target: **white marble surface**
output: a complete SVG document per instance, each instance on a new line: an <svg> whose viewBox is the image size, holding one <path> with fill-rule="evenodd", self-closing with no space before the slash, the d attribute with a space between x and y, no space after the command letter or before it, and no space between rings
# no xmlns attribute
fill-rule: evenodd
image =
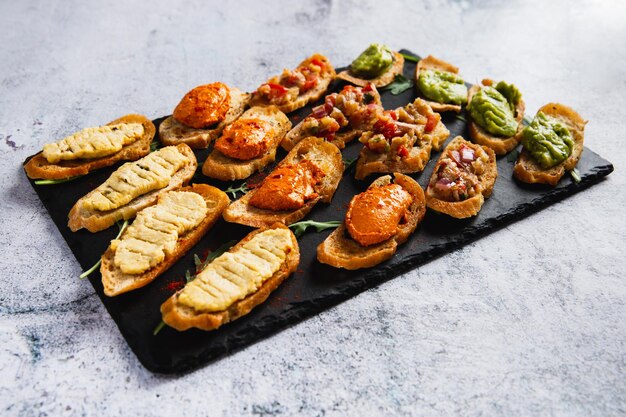
<svg viewBox="0 0 626 417"><path fill-rule="evenodd" d="M616 416L626 414L626 260L624 113L626 106L626 4L622 1L414 1L212 2L204 1L116 2L102 1L0 1L0 155L1 256L0 261L0 414L4 416L67 415L306 415L377 415ZM292 66L311 51L325 52L336 64L346 64L369 43L378 41L424 54L433 53L459 65L467 80L474 83L486 76L513 81L523 90L529 114L548 101L568 103L589 120L585 144L613 162L617 170L603 183L551 207L263 341L190 374L166 377L151 374L138 363L88 282L77 280L80 268L26 180L20 162L48 141L135 110L154 117L169 113L182 94L195 85L219 79L249 90L285 66Z"/></svg>

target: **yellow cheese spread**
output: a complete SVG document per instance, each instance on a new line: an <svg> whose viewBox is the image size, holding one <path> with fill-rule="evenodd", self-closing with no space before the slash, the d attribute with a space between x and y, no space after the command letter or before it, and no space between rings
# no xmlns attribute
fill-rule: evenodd
<svg viewBox="0 0 626 417"><path fill-rule="evenodd" d="M134 162L126 163L118 169L83 202L85 209L103 211L112 210L125 205L137 197L154 190L166 187L175 173L189 162L188 157L183 154L174 146L162 148Z"/></svg>
<svg viewBox="0 0 626 417"><path fill-rule="evenodd" d="M57 163L63 160L88 159L98 158L110 155L120 151L123 147L132 143L141 138L144 133L144 126L140 123L123 123L119 124L86 128L65 138L60 141L53 143L44 145L43 150L43 155L49 163Z"/></svg>
<svg viewBox="0 0 626 417"><path fill-rule="evenodd" d="M202 312L212 312L223 311L236 302L257 291L265 281L274 275L285 261L288 253L294 249L290 232L285 229L270 229L257 234L250 240L234 251L225 253L217 258L211 263L191 282L184 287L180 294L178 299L181 304Z"/></svg>
<svg viewBox="0 0 626 417"><path fill-rule="evenodd" d="M161 263L167 254L171 253L175 250L177 241L180 236L198 226L207 215L207 205L202 196L194 192L178 191L173 191L165 194L155 206L148 207L139 213L134 221L124 234L121 239L112 241L111 246L115 252L114 263L124 274L140 274Z"/></svg>

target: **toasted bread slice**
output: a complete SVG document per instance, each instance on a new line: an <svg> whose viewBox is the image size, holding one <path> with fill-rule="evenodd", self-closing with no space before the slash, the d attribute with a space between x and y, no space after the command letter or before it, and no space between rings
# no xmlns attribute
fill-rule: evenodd
<svg viewBox="0 0 626 417"><path fill-rule="evenodd" d="M450 72L455 74L459 74L459 68L445 61L439 59L431 55L429 55L418 62L416 66L414 81L419 93L418 81L417 83L421 70L430 69ZM434 101L430 101L425 98L434 111L439 112L453 111L457 113L461 112L463 106L453 104L439 103Z"/></svg>
<svg viewBox="0 0 626 417"><path fill-rule="evenodd" d="M112 165L120 161L132 161L140 158L146 155L150 152L150 145L155 135L155 125L143 115L135 114L131 114L121 117L107 124L112 125L124 123L141 123L144 129L144 133L141 138L130 144L124 147L117 153L104 157L93 159L83 159L63 161L56 163L49 163L41 152L32 157L24 166L25 171L29 178L36 179L46 179L55 180L84 175L95 170Z"/></svg>
<svg viewBox="0 0 626 417"><path fill-rule="evenodd" d="M304 138L311 136L304 128L304 123L307 118L313 116L309 115L289 131L281 143L281 147L287 151L289 151ZM366 130L362 128L356 129L349 124L346 128L342 129L335 134L334 138L331 142L340 149L344 149L346 144L358 137ZM372 92L373 98L372 102L368 104L375 104L382 107L382 103L379 92L374 87Z"/></svg>
<svg viewBox="0 0 626 417"><path fill-rule="evenodd" d="M74 232L84 227L91 232L97 232L105 229L111 226L120 220L127 220L133 218L139 210L152 205L156 203L159 195L167 191L179 189L190 181L196 171L197 165L197 160L192 150L185 144L176 145L179 151L189 159L189 163L173 175L169 183L166 187L148 192L134 199L129 203L121 207L107 211L100 211L84 207L84 201L94 193L97 189L93 190L77 201L68 214L69 219L68 226Z"/></svg>
<svg viewBox="0 0 626 417"><path fill-rule="evenodd" d="M223 216L226 221L256 227L267 227L277 222L288 225L301 219L320 201L327 203L331 201L343 174L344 166L341 153L337 147L321 138L309 137L298 143L277 166L277 168L284 164L297 163L302 160L307 159L315 163L325 174L321 183L316 188L318 197L308 202L299 209L291 211L277 211L262 209L252 206L249 202L257 190L252 190L239 199L231 203L228 208L224 211Z"/></svg>
<svg viewBox="0 0 626 417"><path fill-rule="evenodd" d="M523 127L523 121L525 106L524 100L520 99L515 108L515 119L518 125L517 131L515 135L510 137L502 137L493 135L485 130L472 120L469 110L467 112L469 133L473 141L478 144L487 146L494 150L497 155L503 155L511 151L518 145L522 138L521 133ZM477 84L471 87L468 92L468 103L472 101L473 96L480 90L481 86ZM483 80L481 84L491 86L492 80Z"/></svg>
<svg viewBox="0 0 626 417"><path fill-rule="evenodd" d="M495 153L491 148L484 146L475 144L465 140L461 136L457 136L444 150L433 170L433 176L435 176L439 162L451 151L458 148L463 144L476 150L481 149L487 153L488 159L485 170L482 174L478 176L480 191L475 195L462 201L456 201L450 202L439 199L430 192L430 184L427 188L425 194L427 207L438 212L446 214L452 217L460 219L475 216L480 211L485 199L491 195L498 174L497 169Z"/></svg>
<svg viewBox="0 0 626 417"><path fill-rule="evenodd" d="M115 296L145 286L168 269L175 263L204 236L221 216L222 212L230 201L227 195L222 191L215 187L204 184L195 184L182 188L178 191L194 192L202 196L207 205L208 211L207 215L198 226L179 237L174 251L167 253L164 260L156 266L141 274L127 274L114 264L115 252L110 245L102 257L100 269L105 296ZM161 194L159 198L166 194Z"/></svg>
<svg viewBox="0 0 626 417"><path fill-rule="evenodd" d="M377 77L370 79L361 78L352 73L350 69L345 70L337 74L337 78L344 80L356 85L363 87L370 83L377 87L383 87L393 82L396 75L402 74L404 65L404 57L399 53L393 50L393 63L386 71Z"/></svg>
<svg viewBox="0 0 626 417"><path fill-rule="evenodd" d="M268 134L267 138L271 143L267 151L263 154L249 160L240 160L228 157L218 150L214 148L203 164L202 171L204 175L221 180L226 181L246 178L275 160L277 147L286 134L291 128L291 123L287 116L275 106L270 106L264 107L256 106L246 110L238 120L246 118L255 118L264 120L271 124L272 129Z"/></svg>
<svg viewBox="0 0 626 417"><path fill-rule="evenodd" d="M389 173L393 172L406 173L422 172L430 158L432 147L431 143L425 140L421 141L418 139L413 147L408 150L409 154L403 157L389 153L378 153L371 151L365 146L360 151L355 171L355 179L362 180L374 173Z"/></svg>
<svg viewBox="0 0 626 417"><path fill-rule="evenodd" d="M383 242L370 246L363 246L351 238L344 225L342 225L331 233L317 248L317 259L321 262L339 268L344 268L350 270L372 267L392 257L400 244L404 243L413 232L424 217L426 209L424 192L418 183L410 177L400 173L394 173L395 183L401 186L412 196L413 200L408 210L409 214L405 222L400 225L396 235ZM391 183L391 176L387 175L378 179L371 184L369 188L382 186Z"/></svg>
<svg viewBox="0 0 626 417"><path fill-rule="evenodd" d="M169 326L181 331L191 328L196 328L204 330L211 330L216 329L224 324L237 319L249 313L252 309L266 300L271 292L275 290L285 279L297 269L300 259L300 254L298 245L295 235L290 231L291 240L294 250L288 253L280 268L254 292L235 302L224 310L216 312L201 312L180 303L178 299L182 290L173 295L161 305L162 320ZM269 229L288 228L281 224L274 224L268 228L258 229L252 232L229 250L230 253L236 252L256 235Z"/></svg>
<svg viewBox="0 0 626 417"><path fill-rule="evenodd" d="M328 59L328 58L321 54L316 53L301 62L298 67L313 59L318 59L326 64L326 70L321 73L320 76L319 81L315 87L307 91L303 94L299 94L294 100L277 106L283 113L290 113L305 106L310 102L314 102L323 96L328 88L329 84L334 80L336 73L334 68ZM261 106L272 105L256 94L252 93L251 106ZM273 77L267 82L278 82L278 77Z"/></svg>
<svg viewBox="0 0 626 417"><path fill-rule="evenodd" d="M548 116L555 118L564 123L571 133L574 141L572 152L566 160L559 164L549 169L544 169L536 163L528 151L522 149L514 167L513 174L515 178L523 182L530 183L540 183L555 186L559 181L566 171L570 171L575 168L581 156L584 146L584 129L587 122L578 113L568 106L558 103L548 103L539 109L538 112L542 112Z"/></svg>
<svg viewBox="0 0 626 417"><path fill-rule="evenodd" d="M250 94L243 92L236 88L230 87L230 107L223 120L210 128L198 129L187 126L179 122L172 116L165 119L159 127L159 131L160 141L165 145L175 145L184 143L193 149L202 149L207 147L212 141L218 137L226 126L236 120L244 111L250 100Z"/></svg>

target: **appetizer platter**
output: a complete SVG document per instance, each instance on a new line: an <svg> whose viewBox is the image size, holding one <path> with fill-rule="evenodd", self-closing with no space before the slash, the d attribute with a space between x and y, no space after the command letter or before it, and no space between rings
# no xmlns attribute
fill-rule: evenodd
<svg viewBox="0 0 626 417"><path fill-rule="evenodd" d="M240 349L375 286L595 184L613 171L613 165L583 146L585 120L572 109L559 103L547 103L533 116L524 116L525 106L519 91L511 84L486 79L476 87L466 83L459 68L431 55L423 59L406 50L393 51L382 45L372 45L346 68L335 68L322 54L314 54L248 93L213 80L186 93L171 115L151 121L133 113L97 128L88 128L51 144L23 163L32 185L108 311L141 364L155 373L182 373Z"/></svg>

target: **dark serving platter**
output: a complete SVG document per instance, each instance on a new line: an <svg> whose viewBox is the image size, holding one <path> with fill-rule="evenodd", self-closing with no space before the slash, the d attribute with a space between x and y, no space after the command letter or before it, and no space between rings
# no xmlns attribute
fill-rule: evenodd
<svg viewBox="0 0 626 417"><path fill-rule="evenodd" d="M193 249L170 269L147 287L113 298L104 295L99 272L94 273L88 278L129 345L143 365L152 372L177 373L192 370L220 357L240 349L429 261L434 258L451 252L507 224L525 217L597 183L614 170L612 164L586 148L578 165L581 181L577 184L567 174L555 188L524 185L512 179L513 162L506 156L498 158L498 176L493 193L476 217L461 221L429 211L416 231L391 260L370 269L355 271L338 270L316 261L316 247L330 232L306 232L299 240L301 259L298 270L270 295L269 299L242 318L211 332L192 330L181 332L165 327L155 337L152 333L161 320L159 307L185 280L185 271L195 269L194 253L201 257L230 240L238 240L253 229L220 221ZM67 226L67 213L78 199L103 182L118 166L101 170L69 182L53 185L32 185L56 225L83 269L88 269L98 260L118 231L117 227L93 234L85 230L72 233ZM356 182L353 169L348 168L330 205L318 204L307 218L320 221L343 220L347 206L352 197L365 189L375 176ZM385 90L381 91L383 106L388 109L405 105L416 97L415 87L396 96ZM453 114L444 114L443 121L451 132L448 142L458 134L468 138L465 121ZM209 150L196 151L199 163L198 173L191 182L205 182L225 189L233 184L216 181L202 175L200 167ZM422 173L411 175L424 187L441 152L433 152L431 160ZM345 159L356 158L362 145L355 140L343 152ZM289 115L294 125L309 113L312 105ZM413 78L415 63L406 61L403 74L409 79ZM336 91L344 84L336 81L330 88ZM277 161L286 154L280 150ZM164 118L154 120L157 126Z"/></svg>

